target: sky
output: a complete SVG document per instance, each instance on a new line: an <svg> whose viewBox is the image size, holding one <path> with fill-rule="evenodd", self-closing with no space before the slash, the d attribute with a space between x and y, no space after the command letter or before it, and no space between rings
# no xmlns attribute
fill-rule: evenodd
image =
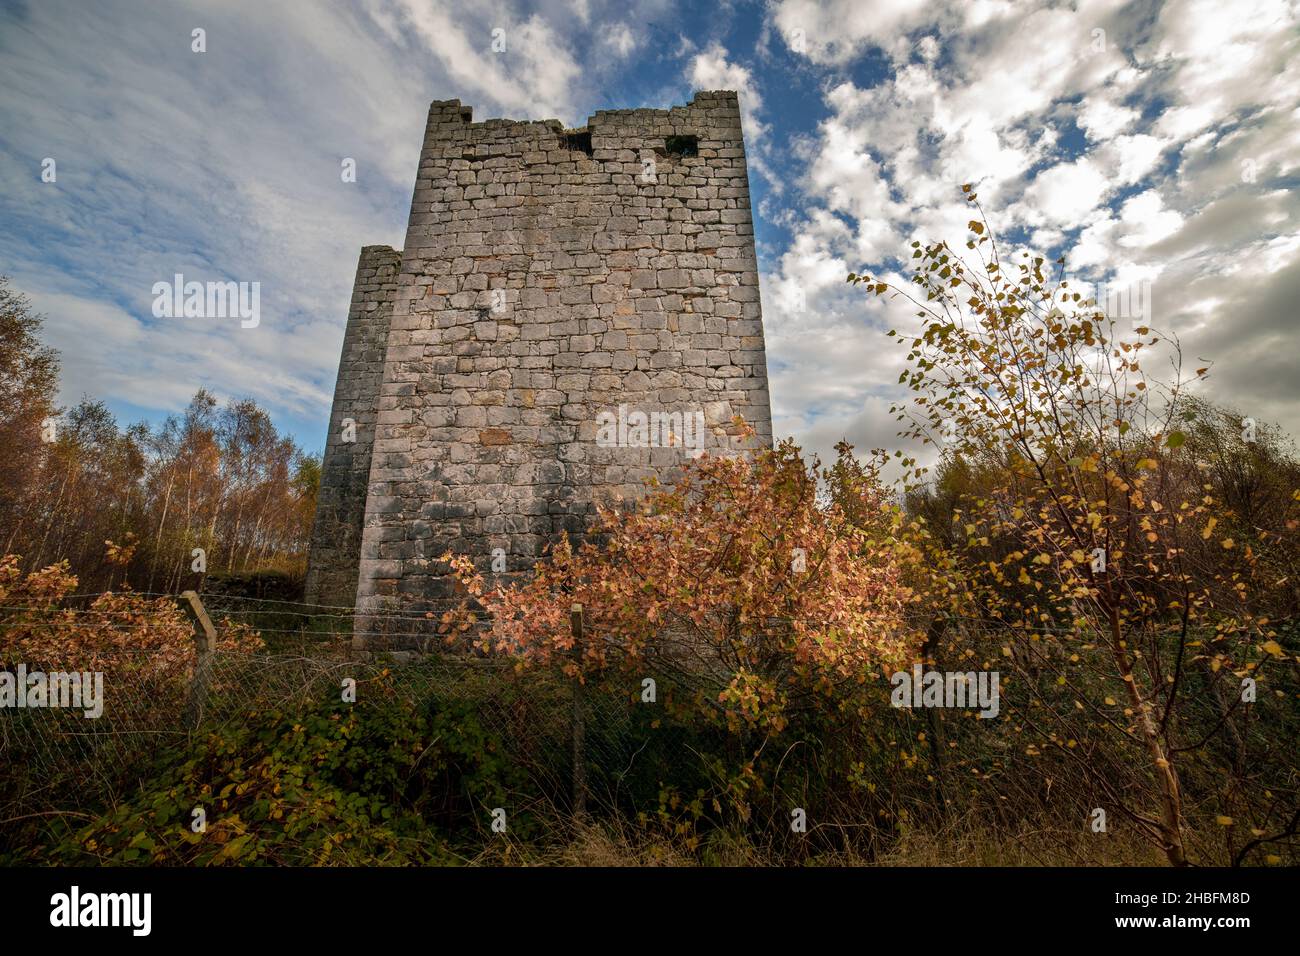
<svg viewBox="0 0 1300 956"><path fill-rule="evenodd" d="M1064 3L914 0L780 0L728 3L580 0L356 0L352 2L0 0L0 268L46 317L44 338L62 354L62 403L101 398L123 422L163 419L204 386L222 399L252 397L309 451L322 448L359 247L402 244L428 102L457 97L483 118L550 119L581 127L595 110L683 105L697 89L736 89L743 107L775 432L824 455L843 437L862 449L901 446L891 414L906 353L883 333L908 317L844 282L851 271L902 279L913 240L965 242L969 214L959 184L974 183L993 229L1010 242L1066 259L1077 279L1125 289L1149 308L1151 326L1178 334L1186 356L1213 362L1202 395L1300 434L1300 8L1287 0L1188 0ZM180 272L187 280L259 282L261 321L154 316L154 284ZM355 182L340 176L343 159L355 160Z"/></svg>

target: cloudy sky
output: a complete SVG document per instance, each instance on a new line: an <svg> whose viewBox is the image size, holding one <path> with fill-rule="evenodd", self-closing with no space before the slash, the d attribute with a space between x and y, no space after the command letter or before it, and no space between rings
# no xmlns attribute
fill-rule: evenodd
<svg viewBox="0 0 1300 956"><path fill-rule="evenodd" d="M402 245L427 102L458 97L476 118L557 119L578 127L597 109L680 105L697 89L738 89L745 115L776 431L823 452L842 436L863 448L897 445L888 411L904 356L882 333L899 318L845 285L847 272L901 270L912 238L964 240L967 216L958 184L974 181L995 230L1054 256L1065 250L1080 277L1148 291L1154 325L1178 332L1188 355L1214 360L1207 395L1300 433L1300 172L1300 35L1297 2L1262 0L1037 3L988 0L794 0L734 3L604 0L355 0L351 2L0 0L0 269L47 314L46 338L63 353L63 399L104 398L123 421L158 418L183 406L197 387L256 399L309 450L322 447L357 251L362 244ZM152 284L178 273L189 279L260 282L262 321L154 318ZM356 183L342 182L341 159L356 159ZM193 29L206 31L206 53L192 51ZM42 181L44 159L55 159L56 182ZM504 30L505 52L493 52L493 30Z"/></svg>

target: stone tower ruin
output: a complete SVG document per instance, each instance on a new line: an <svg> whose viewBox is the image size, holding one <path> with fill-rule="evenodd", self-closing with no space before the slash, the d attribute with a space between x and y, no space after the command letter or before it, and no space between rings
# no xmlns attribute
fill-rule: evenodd
<svg viewBox="0 0 1300 956"><path fill-rule="evenodd" d="M373 612L439 610L455 595L439 557L448 551L472 554L486 572L525 573L559 534L583 531L597 506L638 497L648 476L668 481L689 455L745 450L732 416L741 415L757 432L751 444L771 445L771 424L756 259L740 113L735 92L698 92L685 107L600 111L581 129L564 129L559 121L472 120L472 110L456 100L434 102L429 111L404 248L364 246L358 264L331 414L307 579L307 601Z"/></svg>

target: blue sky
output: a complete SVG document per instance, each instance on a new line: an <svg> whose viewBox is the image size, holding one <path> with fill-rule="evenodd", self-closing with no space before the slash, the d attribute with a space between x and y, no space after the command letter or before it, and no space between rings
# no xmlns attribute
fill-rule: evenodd
<svg viewBox="0 0 1300 956"><path fill-rule="evenodd" d="M824 453L842 436L863 448L897 445L889 409L903 357L882 332L909 319L845 286L847 272L900 270L912 238L963 240L967 216L957 185L975 181L994 227L1010 240L1049 253L1066 250L1082 278L1150 285L1154 324L1179 333L1186 353L1215 360L1207 394L1254 417L1300 427L1295 333L1300 292L1300 112L1298 5L1282 0L1045 3L798 0L734 3L391 0L321 3L0 0L0 265L47 316L46 337L63 354L63 402L103 398L124 422L178 411L200 385L224 397L252 396L309 450L322 445L357 252L362 244L402 244L427 102L457 97L482 118L557 119L576 127L598 109L684 104L695 89L738 89L745 117L776 430ZM261 282L261 324L252 330L233 320L154 318L151 286L180 272L188 279ZM357 182L341 182L342 158L357 160ZM193 29L206 30L206 53L191 50ZM44 158L56 160L57 181L41 181ZM495 28L505 30L506 51L491 50Z"/></svg>

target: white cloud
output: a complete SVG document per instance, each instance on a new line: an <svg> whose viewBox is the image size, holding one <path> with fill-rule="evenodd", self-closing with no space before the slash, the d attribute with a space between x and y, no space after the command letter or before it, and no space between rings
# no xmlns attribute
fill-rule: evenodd
<svg viewBox="0 0 1300 956"><path fill-rule="evenodd" d="M455 88L466 93L461 99L481 98L499 105L507 111L520 111L525 118L540 118L556 114L573 115L572 88L580 70L561 33L537 14L525 19L511 13L486 18L472 15L469 8L426 3L415 0L395 0L403 22L413 28L447 74ZM498 52L492 48L496 30L500 30L505 49Z"/></svg>
<svg viewBox="0 0 1300 956"><path fill-rule="evenodd" d="M1072 162L1059 164L1039 173L1025 191L1023 202L1023 216L1025 221L1036 225L1044 222L1058 226L1078 225L1095 210L1110 188L1107 178L1091 159L1082 158Z"/></svg>
<svg viewBox="0 0 1300 956"><path fill-rule="evenodd" d="M767 288L798 282L823 291L799 322L765 299L781 324L820 348L787 348L772 388L779 421L797 422L806 435L871 431L871 444L892 444L893 425L865 411L891 382L885 351L871 329L880 324L881 311L833 288L825 264L879 270L890 255L906 255L903 238L960 240L970 214L955 190L959 181L973 181L997 230L1027 229L1030 242L1047 250L1081 229L1069 259L1073 269L1123 282L1155 280L1159 318L1205 350L1215 344L1206 329L1224 329L1228 309L1237 339L1268 338L1280 308L1268 291L1296 271L1300 210L1295 191L1268 187L1300 164L1300 80L1295 5L1277 0L1236 4L1169 0L1152 22L1142 10L1113 0L1058 6L885 3L868 15L853 15L847 2L791 0L773 6L772 22L788 45L798 38L809 63L843 67L872 45L887 52L892 68L884 80L866 87L831 70L823 99L829 114L804 160L803 191L814 205ZM1221 400L1284 412L1293 429L1300 421L1300 409L1265 397L1270 388L1242 369L1247 351L1234 344L1217 370ZM826 369L839 376L845 347L853 351L867 375L842 378L859 395L861 409L837 389L835 401L795 383L818 382ZM1233 303L1264 302L1244 316ZM1076 124L1087 136L1082 145L1068 135ZM1093 43L1097 29L1104 30L1104 49Z"/></svg>
<svg viewBox="0 0 1300 956"><path fill-rule="evenodd" d="M1168 142L1148 134L1138 133L1117 137L1102 146L1095 155L1106 172L1107 177L1122 185L1128 185L1138 182L1154 170Z"/></svg>
<svg viewBox="0 0 1300 956"><path fill-rule="evenodd" d="M626 58L640 46L640 41L631 28L625 23L608 24L600 31L601 43L619 58Z"/></svg>
<svg viewBox="0 0 1300 956"><path fill-rule="evenodd" d="M1133 109L1121 106L1103 97L1088 97L1079 115L1079 124L1093 141L1102 141L1111 139L1124 130L1137 118L1137 112Z"/></svg>
<svg viewBox="0 0 1300 956"><path fill-rule="evenodd" d="M854 0L834 0L827 2L812 0L784 0L774 6L773 22L787 46L818 64L843 64L867 46L896 47L903 43L907 32L931 21L936 6L923 0L881 0L866 6Z"/></svg>

